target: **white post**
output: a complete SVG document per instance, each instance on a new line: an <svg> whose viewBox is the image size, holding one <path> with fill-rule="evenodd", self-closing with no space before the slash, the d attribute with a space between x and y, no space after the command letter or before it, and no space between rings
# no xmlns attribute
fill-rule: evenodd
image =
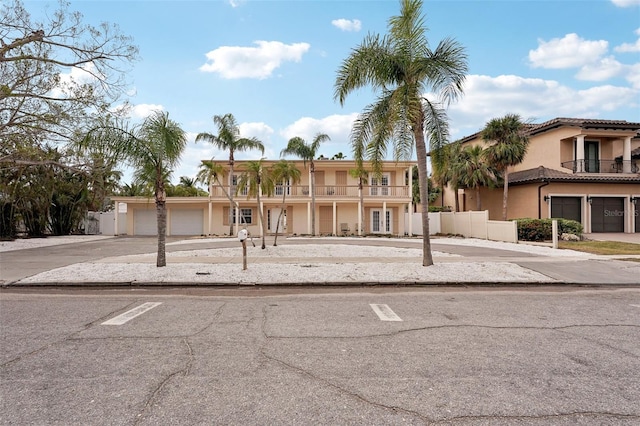
<svg viewBox="0 0 640 426"><path fill-rule="evenodd" d="M307 204L307 233L310 234L311 234L311 204L309 201Z"/></svg>
<svg viewBox="0 0 640 426"><path fill-rule="evenodd" d="M115 201L115 207L114 224L115 228L114 229L114 236L116 236L118 235L119 225L119 204L121 204L117 201Z"/></svg>
<svg viewBox="0 0 640 426"><path fill-rule="evenodd" d="M335 201L333 203L333 210L332 214L333 221L332 219L333 225L333 230L332 228L333 235L337 235L337 205Z"/></svg>
<svg viewBox="0 0 640 426"><path fill-rule="evenodd" d="M558 221L556 220L552 220L552 236L553 248L556 249L558 248Z"/></svg>
<svg viewBox="0 0 640 426"><path fill-rule="evenodd" d="M413 228L413 224L412 226L413 220L413 206L412 202L409 202L408 207L408 228L409 226L408 232L408 236L413 236L413 231L412 233Z"/></svg>
<svg viewBox="0 0 640 426"><path fill-rule="evenodd" d="M631 137L627 137L624 139L623 150L623 173L631 173Z"/></svg>
<svg viewBox="0 0 640 426"><path fill-rule="evenodd" d="M585 153L584 149L585 139L585 135L578 135L576 143L576 172L580 173L585 171Z"/></svg>
<svg viewBox="0 0 640 426"><path fill-rule="evenodd" d="M209 199L208 208L208 235L212 235L212 203L211 199Z"/></svg>
<svg viewBox="0 0 640 426"><path fill-rule="evenodd" d="M387 204L385 200L383 203L382 219L383 227L383 233L387 233L387 229L386 224L387 226L386 220Z"/></svg>
<svg viewBox="0 0 640 426"><path fill-rule="evenodd" d="M358 204L358 236L362 236L362 219L363 221L362 214L362 205L359 199Z"/></svg>

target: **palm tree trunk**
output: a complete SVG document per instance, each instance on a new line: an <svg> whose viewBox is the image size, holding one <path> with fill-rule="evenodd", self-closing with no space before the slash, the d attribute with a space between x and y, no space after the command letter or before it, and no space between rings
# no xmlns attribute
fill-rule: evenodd
<svg viewBox="0 0 640 426"><path fill-rule="evenodd" d="M506 168L504 171L504 183L503 196L502 217L503 221L507 221L507 213L508 191L508 172Z"/></svg>
<svg viewBox="0 0 640 426"><path fill-rule="evenodd" d="M316 234L315 229L315 169L313 159L310 163L311 181L311 185L312 205L311 203L312 209L312 227L311 231L313 236L317 235Z"/></svg>
<svg viewBox="0 0 640 426"><path fill-rule="evenodd" d="M166 201L158 199L156 200L157 220L158 243L157 256L157 260L156 267L162 267L166 266L166 249L165 251L166 243Z"/></svg>
<svg viewBox="0 0 640 426"><path fill-rule="evenodd" d="M282 203L279 215L277 219L275 234L274 242L273 246L277 246L277 236L278 238L279 225L285 208L285 204L287 187L283 187L283 196Z"/></svg>
<svg viewBox="0 0 640 426"><path fill-rule="evenodd" d="M258 180L258 191L256 196L257 200L257 206L259 218L262 229L262 242L261 249L265 249L266 247L265 238L266 230L260 199L260 184Z"/></svg>
<svg viewBox="0 0 640 426"><path fill-rule="evenodd" d="M476 209L477 211L481 211L481 207L480 190L480 185L476 186Z"/></svg>
<svg viewBox="0 0 640 426"><path fill-rule="evenodd" d="M361 216L361 220L359 224L357 225L359 226L358 235L362 235L364 231L364 226L363 226L365 219L364 197L363 190L363 186L362 179L360 176L359 181L359 194L360 202Z"/></svg>
<svg viewBox="0 0 640 426"><path fill-rule="evenodd" d="M234 165L232 160L229 163L230 168L229 169L229 179L228 177L229 185L229 198L230 202L229 217L229 223L230 227L229 232L229 236L234 236L234 219L233 221L234 213L233 209L235 208L233 197L233 192L234 194L233 185L233 179ZM235 220L238 220L237 216Z"/></svg>
<svg viewBox="0 0 640 426"><path fill-rule="evenodd" d="M429 230L428 204L427 171L427 154L424 136L423 120L422 114L414 124L413 128L416 145L416 149L418 164L419 186L420 200L422 207L421 217L422 219L423 245L423 266L429 266L433 265L433 259L431 249Z"/></svg>
<svg viewBox="0 0 640 426"><path fill-rule="evenodd" d="M455 185L453 189L454 190L455 200L455 212L459 212L460 210L459 199L459 195L458 193L459 189L457 185Z"/></svg>

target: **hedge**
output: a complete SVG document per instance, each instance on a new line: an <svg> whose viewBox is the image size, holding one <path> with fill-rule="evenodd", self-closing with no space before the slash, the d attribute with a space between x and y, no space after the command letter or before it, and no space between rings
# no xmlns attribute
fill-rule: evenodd
<svg viewBox="0 0 640 426"><path fill-rule="evenodd" d="M516 219L518 231L518 239L525 241L543 241L552 239L552 220L558 220L558 234L561 235L564 233L571 234L581 237L583 232L583 227L581 223L576 221L561 218L537 219L532 219L527 218L523 219Z"/></svg>

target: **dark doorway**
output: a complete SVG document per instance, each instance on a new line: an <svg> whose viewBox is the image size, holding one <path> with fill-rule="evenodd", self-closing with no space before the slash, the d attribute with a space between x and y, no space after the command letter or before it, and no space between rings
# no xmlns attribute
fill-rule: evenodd
<svg viewBox="0 0 640 426"><path fill-rule="evenodd" d="M582 197L551 197L551 218L560 218L574 220L580 223L582 219L581 210L581 205Z"/></svg>
<svg viewBox="0 0 640 426"><path fill-rule="evenodd" d="M624 232L624 220L625 216L624 205L624 198L600 197L593 197L591 200L591 232Z"/></svg>

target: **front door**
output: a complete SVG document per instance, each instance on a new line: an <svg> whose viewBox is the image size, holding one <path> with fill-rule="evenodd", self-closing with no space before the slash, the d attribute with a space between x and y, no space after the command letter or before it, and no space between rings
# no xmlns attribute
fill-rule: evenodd
<svg viewBox="0 0 640 426"><path fill-rule="evenodd" d="M386 216L383 221L383 209L371 209L371 227L372 233L378 233L385 234L392 233L392 210L386 210Z"/></svg>
<svg viewBox="0 0 640 426"><path fill-rule="evenodd" d="M276 226L279 234L285 233L286 229L286 218L287 220L286 212L286 208L284 211L280 220L279 226L278 224L278 219L282 210L283 209L277 208L273 208L269 210L269 222L268 231L275 233L276 231Z"/></svg>
<svg viewBox="0 0 640 426"><path fill-rule="evenodd" d="M594 141L585 141L585 171L589 173L600 173L599 154L599 143Z"/></svg>

